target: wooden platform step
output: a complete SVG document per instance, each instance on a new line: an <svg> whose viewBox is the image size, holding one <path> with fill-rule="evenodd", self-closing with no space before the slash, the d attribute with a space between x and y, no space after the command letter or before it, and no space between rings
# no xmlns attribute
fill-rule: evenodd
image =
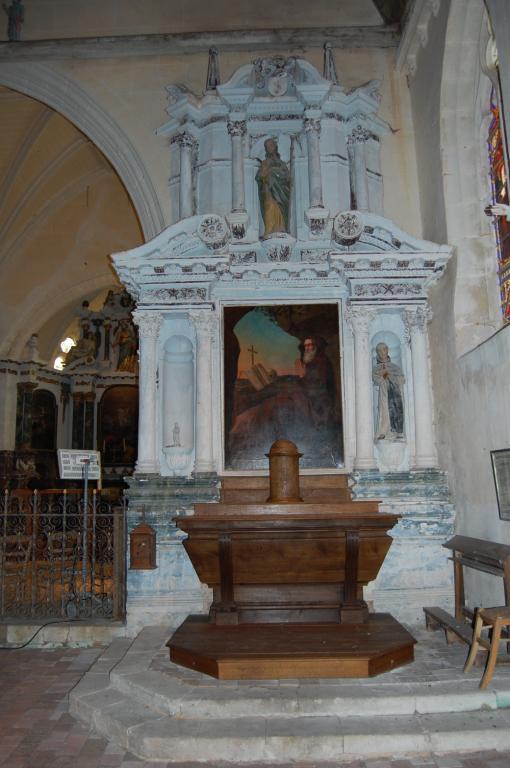
<svg viewBox="0 0 510 768"><path fill-rule="evenodd" d="M382 673L413 661L415 638L389 614L371 614L366 624L351 624L318 623L310 624L247 624L226 627L210 624L204 616L191 616L177 629L168 642L171 662L225 680L243 680L298 678L333 678L368 677Z"/></svg>

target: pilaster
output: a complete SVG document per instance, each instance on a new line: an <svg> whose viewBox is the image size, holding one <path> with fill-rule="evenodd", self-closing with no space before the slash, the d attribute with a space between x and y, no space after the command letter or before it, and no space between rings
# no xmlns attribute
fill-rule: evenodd
<svg viewBox="0 0 510 768"><path fill-rule="evenodd" d="M216 468L213 453L213 418L212 363L213 359L212 348L217 328L217 316L209 309L190 311L189 317L195 329L197 341L196 350L196 386L197 390L196 423L195 473L199 474L214 472Z"/></svg>
<svg viewBox="0 0 510 768"><path fill-rule="evenodd" d="M406 329L407 337L410 344L413 378L414 406L415 436L415 452L414 463L416 467L437 467L437 457L434 432L432 407L431 384L427 342L427 325L433 315L427 305L421 305L413 309L405 310L403 314L403 319Z"/></svg>
<svg viewBox="0 0 510 768"><path fill-rule="evenodd" d="M367 469L375 467L373 435L374 437L372 394L370 348L369 332L371 323L375 317L375 313L363 307L355 307L351 305L347 312L347 319L353 333L354 340L355 408L356 444L355 467L359 469Z"/></svg>

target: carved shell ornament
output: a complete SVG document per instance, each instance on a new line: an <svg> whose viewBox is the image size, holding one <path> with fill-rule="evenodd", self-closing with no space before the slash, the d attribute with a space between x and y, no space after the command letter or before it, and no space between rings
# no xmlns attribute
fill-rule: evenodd
<svg viewBox="0 0 510 768"><path fill-rule="evenodd" d="M203 217L199 225L197 232L199 237L206 246L216 250L224 247L230 238L230 231L228 225L222 217L214 214L210 214Z"/></svg>
<svg viewBox="0 0 510 768"><path fill-rule="evenodd" d="M334 219L333 226L333 234L335 241L342 245L351 244L358 240L362 233L364 228L363 222L358 212L354 211L344 211L337 214Z"/></svg>

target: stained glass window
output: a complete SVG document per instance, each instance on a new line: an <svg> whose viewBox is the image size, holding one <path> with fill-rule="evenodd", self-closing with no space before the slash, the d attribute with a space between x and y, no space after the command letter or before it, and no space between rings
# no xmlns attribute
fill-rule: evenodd
<svg viewBox="0 0 510 768"><path fill-rule="evenodd" d="M493 202L508 205L509 201L508 181L505 169L503 136L498 101L494 88L491 97L491 111L492 117L489 129L488 142L492 195ZM510 322L510 224L504 216L499 216L494 218L498 248L498 272L500 285L501 303L503 315L505 322Z"/></svg>

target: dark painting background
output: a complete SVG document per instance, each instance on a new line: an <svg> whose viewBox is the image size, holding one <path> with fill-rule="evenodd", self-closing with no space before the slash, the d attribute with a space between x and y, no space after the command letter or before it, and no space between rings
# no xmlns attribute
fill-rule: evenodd
<svg viewBox="0 0 510 768"><path fill-rule="evenodd" d="M338 308L336 304L303 304L230 307L224 309L225 452L225 468L232 470L266 469L268 465L265 455L276 439L292 440L303 454L300 466L312 468L334 468L342 465L343 455ZM305 362L303 350L305 340L314 347L313 358Z"/></svg>

